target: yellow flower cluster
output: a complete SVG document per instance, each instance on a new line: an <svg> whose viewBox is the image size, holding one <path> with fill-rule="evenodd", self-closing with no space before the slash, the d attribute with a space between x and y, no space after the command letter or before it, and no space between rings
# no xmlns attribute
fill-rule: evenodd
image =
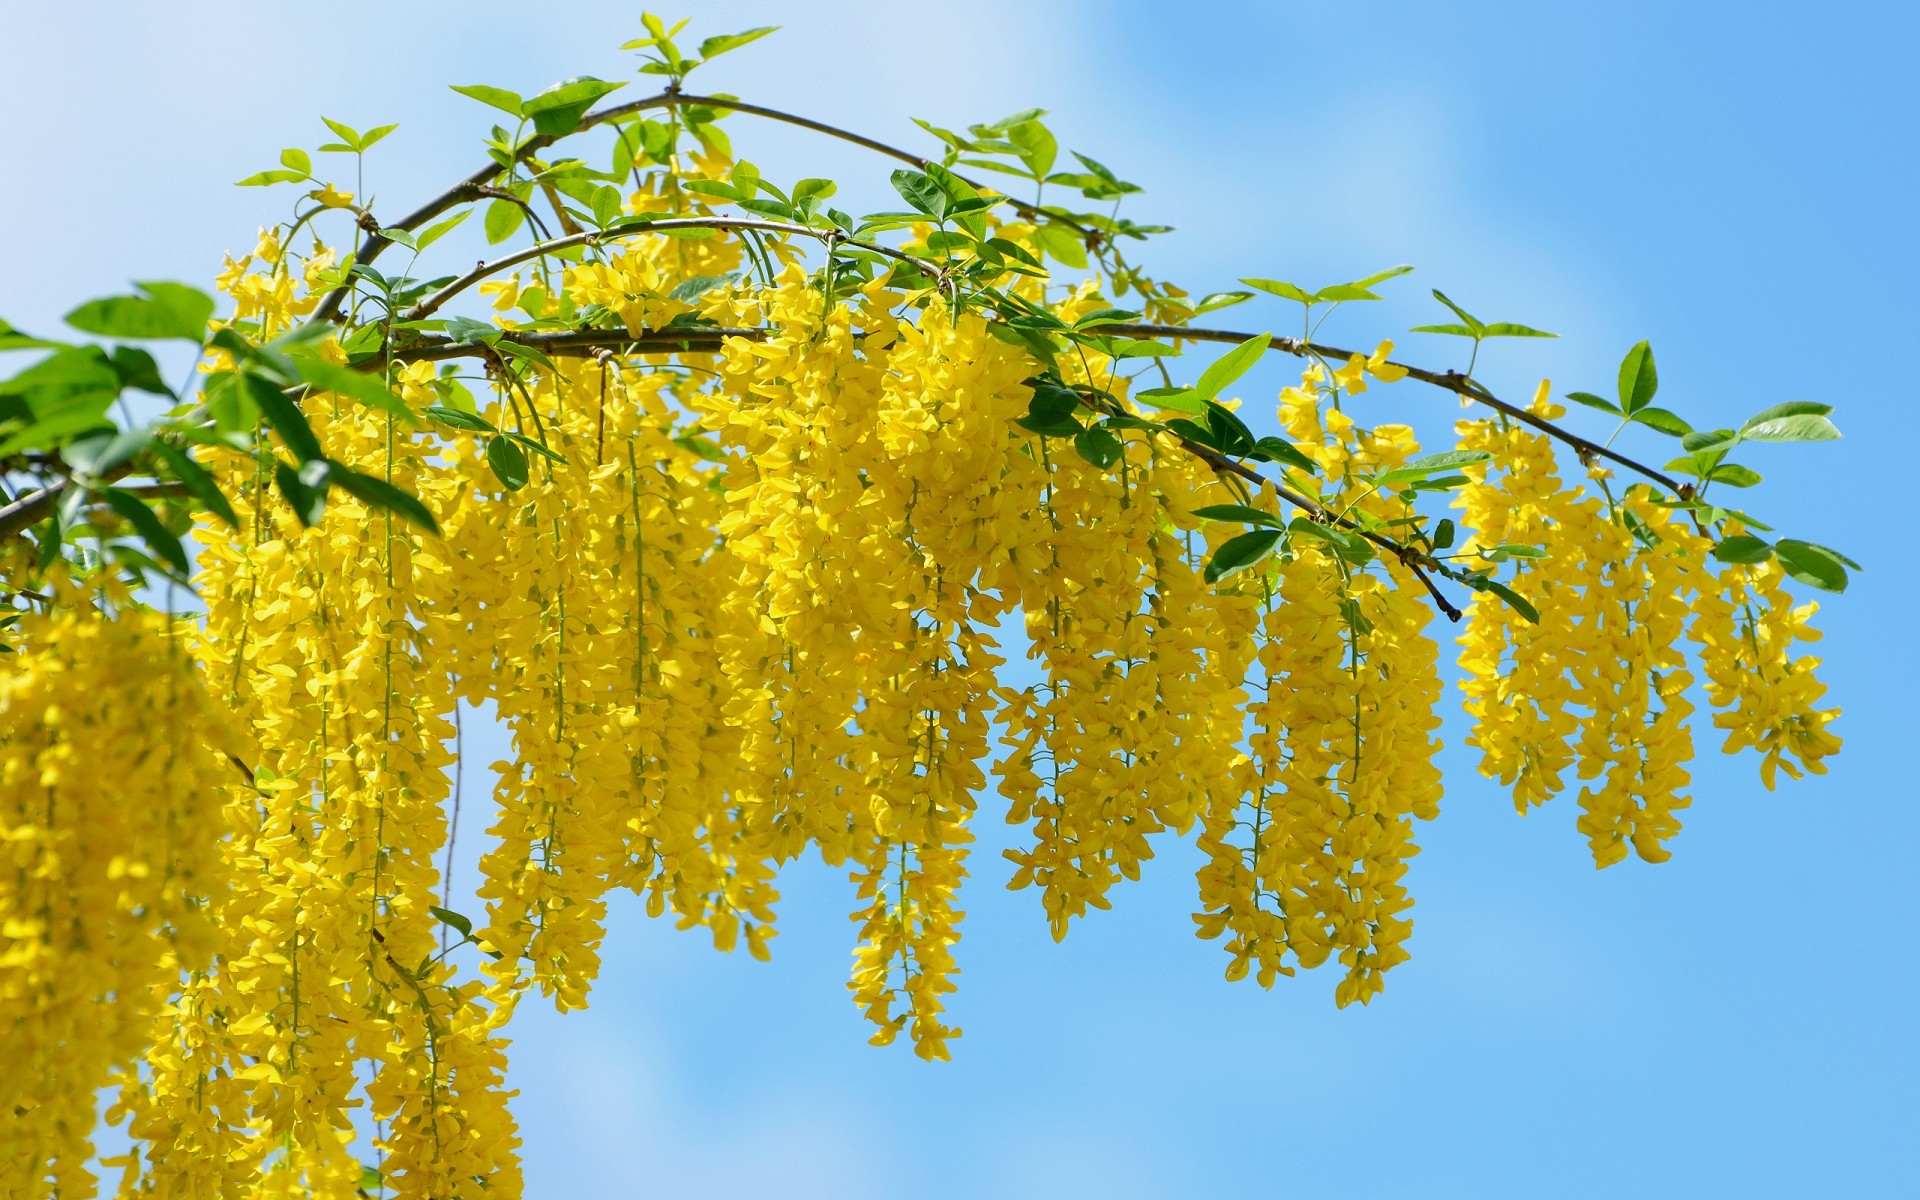
<svg viewBox="0 0 1920 1200"><path fill-rule="evenodd" d="M6 1114L0 1145L0 1195L90 1196L96 1093L147 1046L153 1020L167 1003L181 970L203 970L213 955L216 933L209 914L224 901L218 864L224 795L244 778L234 765L244 750L222 705L209 695L189 653L194 631L184 621L135 607L125 591L95 589L57 576L48 581L51 604L5 630L9 652L0 668L0 1047L0 1111Z"/></svg>
<svg viewBox="0 0 1920 1200"><path fill-rule="evenodd" d="M836 300L778 239L752 255L761 282L726 282L746 260L733 237L641 237L490 288L500 314L605 313L634 334L677 320L763 329L716 352L487 361L489 401L453 424L421 424L321 391L302 402L327 457L418 496L441 528L436 538L336 488L309 529L275 490L272 450L205 452L240 525L200 530L198 629L51 576L54 603L8 629L0 699L0 1027L6 1030L0 1160L12 1197L87 1196L94 1091L117 1077L123 1196L363 1195L370 1169L395 1197L514 1197L519 1187L504 1057L510 1015L535 990L565 1010L589 1002L611 894L625 888L726 950L770 953L780 867L811 851L851 876L854 996L882 1045L904 1033L922 1058L946 1059L973 822L991 773L1017 832L1008 886L1033 889L1055 938L1142 871L1165 836L1198 838L1198 934L1224 942L1228 978L1275 978L1337 961L1336 1002L1368 1002L1407 952L1414 822L1438 815L1440 658L1415 560L1343 528L1416 529L1415 495L1378 482L1420 453L1408 426L1355 422L1352 398L1402 376L1390 348L1312 367L1280 396L1279 428L1316 470L1273 470L1251 488L1128 401L1122 362L1090 351L1060 358L1060 380L1126 420L1091 448L1025 429L1038 362L952 292L884 275ZM1758 749L1764 778L1819 770L1839 745L1803 642L1817 636L1774 567L1719 564L1706 537L1646 492L1564 480L1545 437L1495 420L1461 424L1459 447L1486 453L1460 492L1467 560L1538 546L1513 583L1541 620L1483 593L1471 607L1461 653L1472 743L1524 812L1581 779L1580 824L1598 862L1663 857L1686 801L1695 660L1728 750ZM242 323L269 336L300 323L334 258L321 248L299 263L267 235L221 278ZM493 714L512 740L492 772L479 880L449 886L455 822L480 793L461 766L463 711ZM1199 511L1227 504L1304 516L1263 564L1210 584L1206 558L1246 528ZM387 377L416 414L466 394L425 362ZM1109 305L1090 285L1056 299L1031 279L1019 291L1067 322ZM628 208L685 211L690 197L650 182ZM5 580L37 578L33 564L6 559ZM998 228L1038 252L1031 226Z"/></svg>
<svg viewBox="0 0 1920 1200"><path fill-rule="evenodd" d="M1838 710L1816 708L1825 688L1811 674L1819 660L1792 657L1792 642L1818 637L1807 625L1815 606L1794 607L1781 588L1779 566L1723 565L1710 558L1711 542L1638 485L1617 501L1564 481L1545 435L1491 420L1461 422L1460 445L1493 457L1466 469L1472 481L1459 492L1470 552L1514 545L1546 546L1547 557L1528 561L1514 586L1541 613L1538 623L1525 621L1492 595L1475 598L1461 642L1467 709L1476 721L1468 742L1482 752L1481 771L1512 786L1521 813L1561 792L1569 767L1582 780L1580 829L1589 839L1597 866L1611 865L1633 851L1648 861L1664 861L1688 799L1693 676L1685 648L1689 640L1699 645L1717 725L1730 731L1726 749L1761 748L1763 780L1771 787L1776 769L1821 771L1840 741L1826 729ZM1551 417L1559 411L1541 399L1534 411Z"/></svg>

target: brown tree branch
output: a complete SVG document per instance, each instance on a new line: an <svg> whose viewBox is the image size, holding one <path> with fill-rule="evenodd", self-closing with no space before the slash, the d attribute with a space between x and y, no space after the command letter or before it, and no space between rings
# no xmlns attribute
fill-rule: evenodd
<svg viewBox="0 0 1920 1200"><path fill-rule="evenodd" d="M1588 439L1572 433L1520 407L1501 400L1469 378L1455 371L1437 372L1401 363L1392 363L1406 371L1408 376L1495 409L1572 447L1582 457L1601 457L1634 471L1683 498L1690 496L1690 489L1661 472ZM1135 338L1164 338L1238 344L1258 335L1224 330L1152 324L1115 324L1098 326L1101 331ZM1300 357L1317 357L1345 363L1355 355L1354 351L1277 335L1270 344Z"/></svg>
<svg viewBox="0 0 1920 1200"><path fill-rule="evenodd" d="M942 275L943 267L883 244L849 239L838 227L822 230L803 225L760 218L707 216L667 218L603 231L591 231L531 245L491 261L484 262L406 310L401 320L422 320L474 284L498 272L563 249L620 240L657 231L683 229L754 230L810 237L830 246L849 245L915 266L930 276Z"/></svg>

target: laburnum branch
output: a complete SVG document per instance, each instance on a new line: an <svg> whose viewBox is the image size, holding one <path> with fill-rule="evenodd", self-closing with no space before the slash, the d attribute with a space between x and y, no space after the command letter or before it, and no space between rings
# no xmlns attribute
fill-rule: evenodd
<svg viewBox="0 0 1920 1200"><path fill-rule="evenodd" d="M853 239L837 228L822 229L769 219L713 216L672 217L601 231L593 231L537 243L491 261L483 262L402 313L402 320L422 320L476 283L496 273L561 250L609 242L653 232L689 229L759 231L811 237L831 247L846 244L915 266L933 278L944 274L942 266L883 244Z"/></svg>
<svg viewBox="0 0 1920 1200"><path fill-rule="evenodd" d="M866 148L924 170L939 164L927 158L857 133L805 117L725 97L689 95L671 87L656 95L586 114L572 133L576 133L653 109L683 106L710 107L745 113L807 129ZM489 196L498 196L502 190L489 185L509 165L491 162L388 227L412 232L455 206ZM1025 218L1043 218L1067 225L1089 238L1104 235L1056 213L1048 213L1035 206L1008 196L1009 205ZM352 285L345 282L325 295L311 319L316 322L333 320ZM510 156L516 165L568 135L536 135L517 147ZM351 265L367 266L392 243L376 234L362 244ZM985 185L955 174L977 191Z"/></svg>
<svg viewBox="0 0 1920 1200"><path fill-rule="evenodd" d="M932 276L940 269L879 243L855 242L841 233L794 224L738 218L671 218L621 230L581 234L540 243L474 269L409 310L405 319L421 319L485 276L558 250L648 230L692 227L746 229L804 235L828 242L852 244L917 266ZM1497 397L1469 377L1456 371L1437 372L1404 363L1393 363L1412 377L1503 413L1571 447L1584 460L1605 459L1639 474L1684 499L1690 496L1692 488L1655 469ZM681 105L712 107L745 113L815 131L924 169L935 164L929 159L869 137L805 117L726 97L690 95L672 85L661 93L584 115L574 133L650 110ZM496 162L482 168L393 225L410 232L458 204L502 193L490 183L506 166ZM1216 329L1148 324L1103 325L1111 333L1132 337L1169 338L1240 344L1253 335ZM1348 361L1354 352L1301 339L1275 336L1270 343L1296 356ZM351 285L349 281L330 291L315 311L313 321L332 320ZM536 135L511 153L516 164L566 136ZM1089 234L1095 232L1008 196L1009 205L1024 216L1061 221ZM362 245L354 264L370 263L390 242L375 235ZM610 332L608 341L579 343L584 348L622 345Z"/></svg>
<svg viewBox="0 0 1920 1200"><path fill-rule="evenodd" d="M1636 472L1685 499L1691 490L1667 475L1603 445L1567 431L1548 420L1497 397L1469 377L1455 371L1437 372L1403 363L1394 362L1410 377L1455 393L1537 429L1573 448L1583 458L1596 457L1606 459ZM1240 344L1257 335L1223 330L1156 324L1102 324L1099 332L1137 338L1162 338ZM1269 344L1297 356L1344 362L1352 360L1355 351L1277 335Z"/></svg>

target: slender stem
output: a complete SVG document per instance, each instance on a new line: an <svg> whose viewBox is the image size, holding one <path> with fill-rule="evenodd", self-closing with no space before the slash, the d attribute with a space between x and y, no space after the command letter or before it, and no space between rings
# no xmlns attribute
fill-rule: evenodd
<svg viewBox="0 0 1920 1200"><path fill-rule="evenodd" d="M838 229L822 230L799 224L756 218L705 216L669 218L603 231L590 231L537 243L488 262L484 262L409 308L401 319L411 321L427 317L472 285L498 272L560 250L628 238L662 230L697 229L750 231L754 230L810 237L831 244L856 246L914 266L931 276L941 275L942 267L883 244L850 240Z"/></svg>
<svg viewBox="0 0 1920 1200"><path fill-rule="evenodd" d="M1436 372L1402 363L1391 363L1404 369L1409 377L1449 391L1496 410L1537 429L1579 451L1603 457L1636 472L1681 497L1691 496L1691 489L1659 471L1611 450L1607 446L1576 435L1518 406L1499 399L1468 376L1455 371ZM1099 326L1101 333L1137 338L1167 338L1239 344L1256 335L1248 333L1193 327L1145 324L1115 324ZM1296 356L1348 360L1357 352L1289 337L1273 337L1270 344Z"/></svg>

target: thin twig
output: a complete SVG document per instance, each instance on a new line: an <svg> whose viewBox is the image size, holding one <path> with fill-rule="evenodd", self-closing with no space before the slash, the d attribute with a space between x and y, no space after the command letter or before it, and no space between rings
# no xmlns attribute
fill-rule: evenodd
<svg viewBox="0 0 1920 1200"><path fill-rule="evenodd" d="M1472 379L1455 371L1436 372L1402 363L1391 363L1405 370L1408 376L1492 408L1541 431L1575 449L1579 454L1604 458L1636 472L1685 498L1691 490L1662 472L1562 428L1516 405L1500 400ZM1257 334L1203 328L1149 324L1114 324L1098 326L1101 332L1136 338L1167 338L1240 344ZM1270 344L1300 357L1316 356L1345 363L1357 352L1294 338L1275 336Z"/></svg>
<svg viewBox="0 0 1920 1200"><path fill-rule="evenodd" d="M477 282L503 270L572 247L614 241L658 231L682 229L755 230L810 237L836 245L856 246L913 266L936 278L944 272L942 266L881 244L847 239L839 229L822 230L799 224L756 218L714 216L669 218L602 231L593 231L533 244L489 262L484 262L409 308L400 318L405 321L422 320Z"/></svg>
<svg viewBox="0 0 1920 1200"><path fill-rule="evenodd" d="M580 132L648 110L691 105L727 109L804 128L875 151L923 170L940 163L847 130L794 114L728 98L690 95L671 89L649 97L586 114L573 132ZM459 204L500 191L487 186L508 166L492 161L397 221L384 226L412 231ZM1041 218L1068 226L1089 239L1104 239L1107 235L1060 214L1008 196L1008 204L1025 219ZM332 322L352 285L345 282L326 294L309 321ZM561 139L551 135L535 135L515 150L510 158L516 165ZM368 238L355 255L352 266L369 265L391 242L376 235ZM978 190L988 186L955 173L955 177Z"/></svg>

